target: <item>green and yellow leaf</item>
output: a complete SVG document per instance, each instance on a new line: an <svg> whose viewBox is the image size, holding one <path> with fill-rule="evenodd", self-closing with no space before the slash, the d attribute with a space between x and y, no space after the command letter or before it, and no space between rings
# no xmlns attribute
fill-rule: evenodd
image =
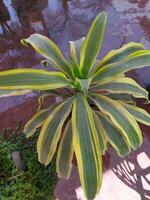
<svg viewBox="0 0 150 200"><path fill-rule="evenodd" d="M142 143L142 134L140 129L136 121L132 115L119 103L108 97L101 95L94 94L93 97L94 97L93 100L97 106L100 110L102 112L108 115L117 128L121 129L122 132L127 141L133 149L137 149Z"/></svg>
<svg viewBox="0 0 150 200"><path fill-rule="evenodd" d="M121 74L133 69L139 68L146 67L150 66L150 50L141 50L139 51L138 51L129 55L128 57L124 59L119 62L106 65L102 67L94 74L93 79L93 83L99 82L105 79L109 79L120 75Z"/></svg>
<svg viewBox="0 0 150 200"><path fill-rule="evenodd" d="M22 90L42 90L55 89L64 87L71 86L71 84L70 80L67 79L63 73L59 72L50 72L42 70L36 69L12 69L14 70L9 70L1 72L0 73L0 90Z"/></svg>
<svg viewBox="0 0 150 200"><path fill-rule="evenodd" d="M0 90L0 98L3 97L15 96L19 96L24 95L31 92L31 90L12 90L14 91L10 90Z"/></svg>
<svg viewBox="0 0 150 200"><path fill-rule="evenodd" d="M39 34L32 34L26 39L21 40L21 42L25 45L27 45L29 43L39 54L48 59L52 63L55 68L65 73L67 76L72 77L71 67L70 69L69 65L66 60L63 56L60 50L56 44L51 40L45 36L43 36Z"/></svg>
<svg viewBox="0 0 150 200"><path fill-rule="evenodd" d="M122 131L115 126L112 122L106 115L99 112L98 114L100 122L101 122L103 130L104 130L105 134L106 136L107 134L107 138L109 142L117 152L119 156L123 157L130 153L131 149L127 142L125 137L123 136Z"/></svg>
<svg viewBox="0 0 150 200"><path fill-rule="evenodd" d="M104 81L94 86L93 86L91 90L96 91L106 91L110 93L114 93L117 94L121 93L130 94L135 97L140 98L144 98L148 99L148 92L138 84L133 79L125 77L121 78L120 77L118 78L112 79Z"/></svg>
<svg viewBox="0 0 150 200"><path fill-rule="evenodd" d="M135 104L135 102L132 98L131 95L122 93L118 94L112 93L108 93L106 94L105 95L105 96L109 96L108 97L113 99L114 100L118 100L123 101L130 104Z"/></svg>
<svg viewBox="0 0 150 200"><path fill-rule="evenodd" d="M118 49L113 50L108 53L97 65L95 71L99 70L102 66L114 63L119 62L129 56L130 54L138 51L144 49L144 48L143 44L132 42L129 43Z"/></svg>
<svg viewBox="0 0 150 200"><path fill-rule="evenodd" d="M84 94L87 94L90 86L91 80L91 78L87 79L80 79L76 78L76 84L78 84L79 90L83 91Z"/></svg>
<svg viewBox="0 0 150 200"><path fill-rule="evenodd" d="M71 55L78 64L80 63L80 50L83 43L85 39L85 37L84 37L82 38L81 38L75 41L69 41L70 45L70 51Z"/></svg>
<svg viewBox="0 0 150 200"><path fill-rule="evenodd" d="M74 77L80 77L81 75L81 74L78 63L73 59L75 58L69 57L68 56L68 61L71 67L72 71Z"/></svg>
<svg viewBox="0 0 150 200"><path fill-rule="evenodd" d="M123 102L118 102L120 103L124 106L129 113L138 121L146 125L150 126L150 114L146 111L143 109L136 106L130 105Z"/></svg>
<svg viewBox="0 0 150 200"><path fill-rule="evenodd" d="M26 124L24 128L24 131L23 131L25 134L27 138L32 136L36 131L37 128L41 127L47 118L54 108L55 106L53 105L47 109L42 110L36 113Z"/></svg>
<svg viewBox="0 0 150 200"><path fill-rule="evenodd" d="M77 96L76 100L73 107L72 117L73 137L73 144L75 153L77 160L78 169L81 183L82 186L87 199L93 199L100 188L102 176L102 163L101 152L98 140L97 135L96 129L94 125L94 121L92 111L88 104L88 103L84 96L80 93L78 93Z"/></svg>
<svg viewBox="0 0 150 200"><path fill-rule="evenodd" d="M65 121L68 115L70 114L72 106L74 100L74 96L64 102L58 105L48 117L44 123L41 130L38 140L37 145L38 158L40 162L46 165L48 165L51 160L53 157L57 147L59 141L62 133L62 128Z"/></svg>
<svg viewBox="0 0 150 200"><path fill-rule="evenodd" d="M74 154L73 145L73 138L71 122L69 121L65 128L64 132L60 141L60 142L58 150L56 163L57 171L59 177L69 178L71 172L72 166L73 152Z"/></svg>
<svg viewBox="0 0 150 200"><path fill-rule="evenodd" d="M93 22L91 27L85 39L81 48L80 59L80 67L82 71L83 78L87 78L88 75L93 65L101 47L102 42L103 40L106 23L107 18L107 14L104 12L103 12L99 14Z"/></svg>
<svg viewBox="0 0 150 200"><path fill-rule="evenodd" d="M95 127L97 131L98 140L101 150L102 154L104 155L107 148L107 141L108 143L107 139L104 129L100 120L95 111L93 111L93 115L94 119Z"/></svg>

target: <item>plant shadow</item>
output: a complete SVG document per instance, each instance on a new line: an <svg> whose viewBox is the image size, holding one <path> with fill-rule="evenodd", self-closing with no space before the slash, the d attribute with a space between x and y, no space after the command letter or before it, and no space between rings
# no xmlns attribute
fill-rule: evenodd
<svg viewBox="0 0 150 200"><path fill-rule="evenodd" d="M144 137L144 144L140 149L135 152L132 153L124 159L118 158L117 159L119 164L114 165L112 168L112 170L119 179L125 184L129 187L136 191L140 196L141 200L150 200L150 150L149 141L147 137Z"/></svg>

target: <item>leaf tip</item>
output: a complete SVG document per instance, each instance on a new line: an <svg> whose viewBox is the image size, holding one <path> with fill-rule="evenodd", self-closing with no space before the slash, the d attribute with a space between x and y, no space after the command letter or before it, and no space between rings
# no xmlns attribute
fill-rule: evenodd
<svg viewBox="0 0 150 200"><path fill-rule="evenodd" d="M27 39L21 39L20 41L23 46L27 47L28 44Z"/></svg>

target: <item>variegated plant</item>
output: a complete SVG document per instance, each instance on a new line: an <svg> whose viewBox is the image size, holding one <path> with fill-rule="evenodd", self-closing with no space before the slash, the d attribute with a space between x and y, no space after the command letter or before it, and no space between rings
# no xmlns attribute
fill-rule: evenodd
<svg viewBox="0 0 150 200"><path fill-rule="evenodd" d="M24 131L27 137L32 136L35 132L37 127L42 127L37 142L37 149L39 161L48 166L57 150L57 171L58 175L68 178L71 172L73 155L76 157L79 174L82 186L87 199L93 199L100 189L102 178L102 157L105 153L108 142L116 150L119 156L124 156L130 153L132 149L136 150L142 143L142 134L137 121L150 126L150 116L146 111L136 106L132 97L140 98L144 98L148 101L148 93L132 79L125 76L125 72L137 68L148 66L150 65L150 50L145 50L142 44L132 42L119 49L111 51L101 60L97 60L97 56L101 47L105 29L107 14L103 12L97 16L85 38L70 43L70 55L65 59L58 47L51 40L44 36L38 34L34 34L22 41L25 45L29 43L39 54L46 58L46 63L50 62L57 71L52 71L33 69L17 69L6 71L0 73L0 90L1 95L20 95L32 90L40 90L43 98L47 95L51 94L61 96L63 101L53 104L48 108L39 110L26 125Z"/></svg>

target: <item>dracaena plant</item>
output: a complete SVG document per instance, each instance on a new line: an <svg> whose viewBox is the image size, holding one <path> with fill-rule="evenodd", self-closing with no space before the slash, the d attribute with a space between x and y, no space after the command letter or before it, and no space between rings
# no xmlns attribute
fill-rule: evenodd
<svg viewBox="0 0 150 200"><path fill-rule="evenodd" d="M52 159L55 153L57 153L57 172L59 176L68 178L71 172L73 155L75 155L77 163L81 184L87 199L93 199L100 189L102 180L102 157L107 149L109 143L117 152L119 156L126 156L132 149L135 150L142 144L142 134L137 121L150 126L150 117L148 113L141 108L137 107L134 98L145 98L148 103L148 92L131 78L126 77L125 72L136 68L145 67L150 65L150 50L145 50L142 44L132 42L127 44L119 49L111 51L102 60L98 60L97 56L101 47L105 29L107 14L102 11L95 19L86 37L79 40L70 42L70 54L66 59L56 45L56 44L46 37L38 34L32 34L29 38L22 40L23 44L29 44L40 54L46 58L46 63L50 63L54 67L55 71L32 69L17 69L0 72L0 86L1 94L8 95L19 95L32 90L41 90L42 98L51 94L62 97L62 101L49 106L47 109L40 109L26 125L24 131L27 137L31 136L36 132L36 128L41 127L37 143L38 158L41 163L48 165Z"/></svg>

